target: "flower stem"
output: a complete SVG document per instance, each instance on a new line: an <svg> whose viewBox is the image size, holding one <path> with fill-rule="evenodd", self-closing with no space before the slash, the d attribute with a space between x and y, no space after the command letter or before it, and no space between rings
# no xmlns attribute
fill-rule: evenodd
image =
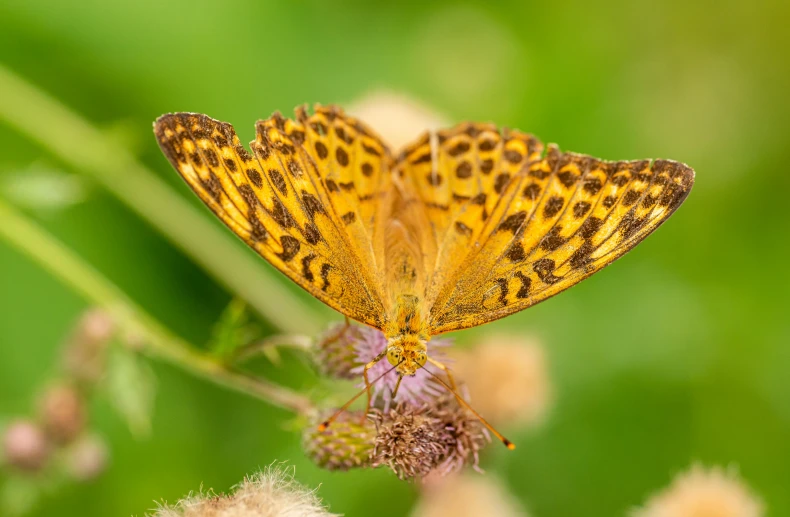
<svg viewBox="0 0 790 517"><path fill-rule="evenodd" d="M138 162L133 155L79 115L0 64L0 118L78 171L88 174L186 253L217 280L248 303L283 332L313 334L318 332L326 318L303 302L277 279L266 271L263 262L235 241L228 231L213 223L148 169Z"/></svg>
<svg viewBox="0 0 790 517"><path fill-rule="evenodd" d="M307 397L266 380L228 369L208 355L196 351L194 347L173 335L157 321L135 304L117 287L68 248L47 233L40 227L0 199L0 236L25 254L77 292L88 301L106 310L122 330L143 338L146 347L144 351L149 355L169 362L216 383L299 413L304 413L312 409L312 403Z"/></svg>

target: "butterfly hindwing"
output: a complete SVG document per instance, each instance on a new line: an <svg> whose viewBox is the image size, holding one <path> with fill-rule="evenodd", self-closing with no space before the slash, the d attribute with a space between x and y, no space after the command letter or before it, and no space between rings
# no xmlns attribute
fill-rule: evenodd
<svg viewBox="0 0 790 517"><path fill-rule="evenodd" d="M258 123L256 139L252 143L253 155L242 147L232 126L200 114L180 113L165 115L157 120L155 130L160 146L175 168L203 201L236 234L283 273L320 300L353 318L375 327L382 328L385 309L379 282L374 277L372 252L365 224L372 220L359 202L350 195L379 189L379 183L389 170L389 150L357 121L346 122L341 111L319 107L309 118L303 110L297 110L297 121L287 120L277 114ZM349 145L337 137L337 128L355 136L364 132L365 147ZM362 173L361 163L369 163L375 174Z"/></svg>
<svg viewBox="0 0 790 517"><path fill-rule="evenodd" d="M497 206L502 205L501 198L505 193L505 188L527 162L539 158L543 145L533 136L516 131L501 131L491 124L462 123L454 128L440 131L434 134L427 133L403 151L396 166L396 172L412 195L422 203L436 248L431 265L431 278L425 294L425 303L432 306L445 288L450 285L467 269L475 267L474 247L485 235Z"/></svg>
<svg viewBox="0 0 790 517"><path fill-rule="evenodd" d="M504 188L488 223L451 284L443 286L431 310L431 324L434 332L439 333L474 326L517 312L564 290L609 264L632 248L665 221L683 201L693 185L694 171L683 164L666 160L608 162L573 153L562 153L552 145L546 156L528 163Z"/></svg>

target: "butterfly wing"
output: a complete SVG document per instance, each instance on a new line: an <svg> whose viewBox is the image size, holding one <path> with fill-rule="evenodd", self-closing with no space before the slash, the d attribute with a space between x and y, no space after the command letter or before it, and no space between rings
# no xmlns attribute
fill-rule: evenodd
<svg viewBox="0 0 790 517"><path fill-rule="evenodd" d="M253 155L242 147L232 126L199 114L179 113L160 116L155 125L155 134L165 155L203 202L233 231L258 253L295 282L327 305L359 321L382 329L387 311L377 275L371 238L379 192L389 192L391 156L387 147L366 127L334 108L317 107L314 115L308 116L302 108L297 110L297 120L286 120L278 114L258 123L256 138L251 144Z"/></svg>
<svg viewBox="0 0 790 517"><path fill-rule="evenodd" d="M570 287L622 256L666 220L688 195L695 177L692 168L668 160L607 162L550 147L545 157L541 157L542 145L533 137L484 125L465 124L408 147L395 168L411 178L434 227L438 244L437 261L426 297L429 304L432 334L475 326L520 311ZM429 151L432 159L421 162L417 155Z"/></svg>

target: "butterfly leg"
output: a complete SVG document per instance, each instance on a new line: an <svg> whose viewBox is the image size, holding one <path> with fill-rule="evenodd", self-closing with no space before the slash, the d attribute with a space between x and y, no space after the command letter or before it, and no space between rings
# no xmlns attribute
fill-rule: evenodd
<svg viewBox="0 0 790 517"><path fill-rule="evenodd" d="M391 400L395 401L394 400L398 392L399 387L403 378L403 375L399 375L398 379L394 388L391 394Z"/></svg>
<svg viewBox="0 0 790 517"><path fill-rule="evenodd" d="M428 362L441 369L447 376L450 386L452 390L456 391L456 385L453 377L448 367L442 363L433 359L428 356Z"/></svg>
<svg viewBox="0 0 790 517"><path fill-rule="evenodd" d="M367 401L366 410L363 416L363 422L364 424L364 419L370 410L372 404L371 385L369 381L368 374L368 370L374 366L386 356L386 349L379 354L371 361L366 364L363 369L363 376L365 384L365 388L367 393Z"/></svg>

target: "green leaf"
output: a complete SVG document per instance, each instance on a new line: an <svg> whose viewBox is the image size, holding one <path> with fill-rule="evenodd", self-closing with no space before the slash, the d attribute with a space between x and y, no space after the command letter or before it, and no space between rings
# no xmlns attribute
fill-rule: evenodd
<svg viewBox="0 0 790 517"><path fill-rule="evenodd" d="M150 432L152 415L156 389L156 378L150 366L137 354L121 344L116 343L110 347L107 368L107 375L104 388L112 405L119 415L125 419L130 430L137 437L147 436Z"/></svg>
<svg viewBox="0 0 790 517"><path fill-rule="evenodd" d="M221 314L213 328L211 340L208 345L213 355L225 361L232 357L239 348L249 344L260 336L261 330L252 320L245 302L239 299L233 299Z"/></svg>
<svg viewBox="0 0 790 517"><path fill-rule="evenodd" d="M81 176L68 173L58 168L39 163L35 163L23 169L5 172L0 178L0 193L18 205L31 209L49 212L55 212L72 207L87 200L89 187L86 181Z"/></svg>

